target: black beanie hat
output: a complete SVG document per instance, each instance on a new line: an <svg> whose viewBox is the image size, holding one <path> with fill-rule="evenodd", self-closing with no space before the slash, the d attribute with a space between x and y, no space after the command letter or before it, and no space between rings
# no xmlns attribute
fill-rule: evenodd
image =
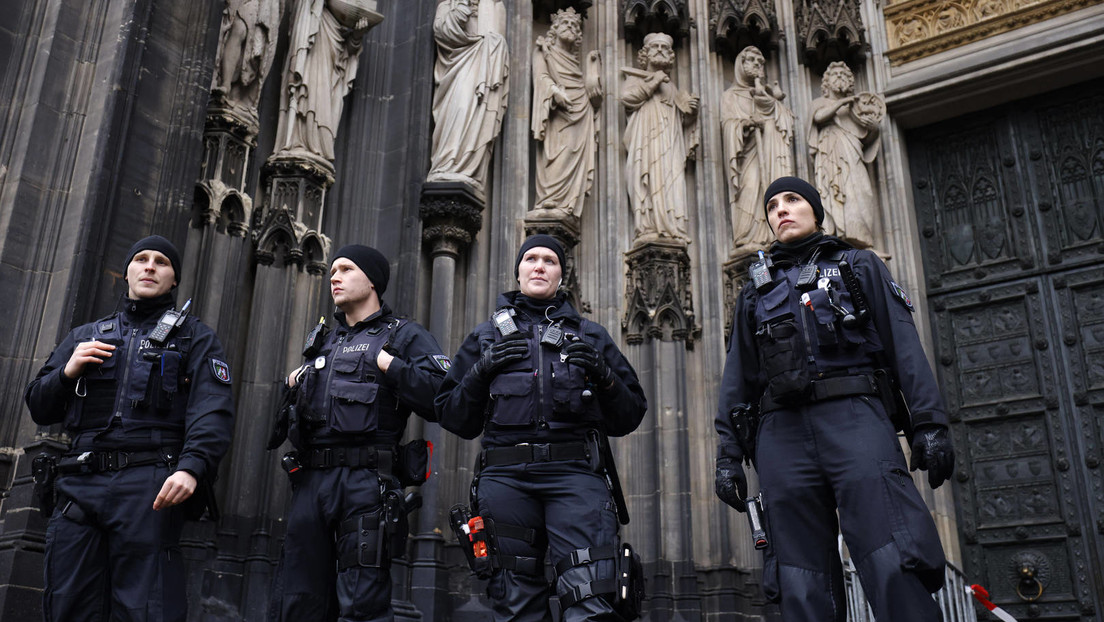
<svg viewBox="0 0 1104 622"><path fill-rule="evenodd" d="M388 284L390 273L390 266L388 260L380 251L367 246L356 244L351 244L343 247L336 252L332 261L343 257L352 261L359 269L365 273L377 291L378 296L382 297Z"/></svg>
<svg viewBox="0 0 1104 622"><path fill-rule="evenodd" d="M515 279L519 278L519 265L527 251L537 247L543 247L552 250L557 256L561 269L565 268L565 256L563 248L557 240L551 236L546 234L537 234L529 237L524 241L519 250L515 260Z"/></svg>
<svg viewBox="0 0 1104 622"><path fill-rule="evenodd" d="M818 228L824 221L824 210L819 193L812 185L800 178L787 176L779 178L772 182L765 192L764 201L764 210L766 211L768 201L780 192L789 191L797 193L808 201L813 209Z"/></svg>
<svg viewBox="0 0 1104 622"><path fill-rule="evenodd" d="M152 250L160 252L168 258L174 271L174 279L179 286L180 279L180 257L177 248L167 239L158 235L152 235L142 239L137 242L130 248L124 267L124 274L126 274L128 268L135 255L144 250Z"/></svg>

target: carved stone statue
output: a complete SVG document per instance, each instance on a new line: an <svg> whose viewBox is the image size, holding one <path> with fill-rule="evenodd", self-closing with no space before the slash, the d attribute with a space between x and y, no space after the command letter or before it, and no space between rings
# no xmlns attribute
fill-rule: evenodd
<svg viewBox="0 0 1104 622"><path fill-rule="evenodd" d="M585 71L579 59L579 49L582 39L582 18L572 7L554 13L548 36L538 38L533 59L533 105L531 127L534 139L542 142L537 152L535 210L558 210L575 217L581 216L584 199L593 185L597 148L596 115L603 96L600 79L601 61L597 51L588 53Z"/></svg>
<svg viewBox="0 0 1104 622"><path fill-rule="evenodd" d="M870 247L873 242L873 223L876 206L876 195L872 180L871 167L880 147L879 124L885 114L884 100L878 95L871 93L854 94L854 75L844 62L833 62L827 69L822 80L822 96L812 102L809 138L810 151L814 161L816 185L821 193L826 213L824 223L825 231L845 239L859 247Z"/></svg>
<svg viewBox="0 0 1104 622"><path fill-rule="evenodd" d="M758 48L750 46L743 49L735 61L735 82L721 97L721 125L733 237L736 253L757 250L774 240L762 207L763 193L774 179L793 174L794 161L792 151L794 115L782 102L785 97L777 82L769 86L765 84L764 57Z"/></svg>
<svg viewBox="0 0 1104 622"><path fill-rule="evenodd" d="M637 61L644 69L623 68L622 72L628 75L623 91L623 102L629 114L624 140L627 151L626 180L631 205L636 215L635 238L637 243L663 239L687 242L687 201L685 183L685 164L696 144L685 134L697 118L699 98L681 90L671 83L668 73L675 62L671 36L661 33L653 33L646 36Z"/></svg>
<svg viewBox="0 0 1104 622"><path fill-rule="evenodd" d="M434 72L435 88L432 110L434 122L430 171L426 179L430 182L460 181L467 184L482 199L494 141L500 132L508 97L508 71L509 55L505 37L506 9L501 0L442 0L437 7L434 23L434 37L439 49Z"/></svg>
<svg viewBox="0 0 1104 622"><path fill-rule="evenodd" d="M220 42L216 70L213 77L212 95L217 104L237 112L256 130L258 123L256 109L263 83L273 63L282 7L282 0L226 0L219 37Z"/></svg>
<svg viewBox="0 0 1104 622"><path fill-rule="evenodd" d="M276 143L277 156L304 156L323 161L329 167L334 159L334 139L341 116L343 101L355 78L363 34L383 17L374 11L375 0L298 0L292 16L290 40L281 93L281 110Z"/></svg>

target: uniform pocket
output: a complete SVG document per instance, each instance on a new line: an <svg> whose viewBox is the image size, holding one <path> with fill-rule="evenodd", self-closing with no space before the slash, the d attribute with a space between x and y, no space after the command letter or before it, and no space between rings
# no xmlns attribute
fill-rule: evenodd
<svg viewBox="0 0 1104 622"><path fill-rule="evenodd" d="M552 386L553 408L554 412L562 414L570 414L573 418L582 415L585 407L582 397L582 393L586 383L584 370L577 366L553 360L552 365L552 374L551 382Z"/></svg>
<svg viewBox="0 0 1104 622"><path fill-rule="evenodd" d="M335 378L332 383L330 393L331 400L330 415L330 426L337 433L362 434L375 431L378 426L377 400L379 385L371 382L358 382Z"/></svg>
<svg viewBox="0 0 1104 622"><path fill-rule="evenodd" d="M890 461L883 461L881 465L888 511L890 516L892 535L901 557L901 565L905 570L916 573L926 588L933 593L943 585L946 561L934 522L911 478L901 465Z"/></svg>
<svg viewBox="0 0 1104 622"><path fill-rule="evenodd" d="M502 373L495 377L490 384L489 392L493 402L493 409L492 422L498 425L530 425L533 420L534 409L532 404L533 398L535 377L531 371L522 372Z"/></svg>

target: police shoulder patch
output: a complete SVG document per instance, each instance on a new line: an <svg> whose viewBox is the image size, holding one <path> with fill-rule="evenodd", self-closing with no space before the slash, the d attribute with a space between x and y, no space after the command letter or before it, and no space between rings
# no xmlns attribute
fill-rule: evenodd
<svg viewBox="0 0 1104 622"><path fill-rule="evenodd" d="M225 384L231 384L231 379L230 370L228 364L218 359L212 358L210 360L211 369L212 373L216 380Z"/></svg>
<svg viewBox="0 0 1104 622"><path fill-rule="evenodd" d="M894 295L910 312L914 312L915 310L910 298L903 288L896 283L891 281L891 289Z"/></svg>
<svg viewBox="0 0 1104 622"><path fill-rule="evenodd" d="M433 355L432 358L439 366L442 370L447 372L451 367L451 361L449 357L440 353L439 355Z"/></svg>

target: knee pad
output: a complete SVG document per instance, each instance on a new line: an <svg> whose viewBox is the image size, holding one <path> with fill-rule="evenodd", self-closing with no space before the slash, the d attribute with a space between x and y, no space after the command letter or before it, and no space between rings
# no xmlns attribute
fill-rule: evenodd
<svg viewBox="0 0 1104 622"><path fill-rule="evenodd" d="M626 542L615 545L577 549L558 563L555 569L558 578L572 569L581 569L585 573L575 573L575 579L565 579L557 589L562 610L566 610L580 601L601 595L626 621L636 619L640 616L642 603L645 596L645 582L642 565L638 556ZM610 560L615 565L613 578L598 579L597 561Z"/></svg>

